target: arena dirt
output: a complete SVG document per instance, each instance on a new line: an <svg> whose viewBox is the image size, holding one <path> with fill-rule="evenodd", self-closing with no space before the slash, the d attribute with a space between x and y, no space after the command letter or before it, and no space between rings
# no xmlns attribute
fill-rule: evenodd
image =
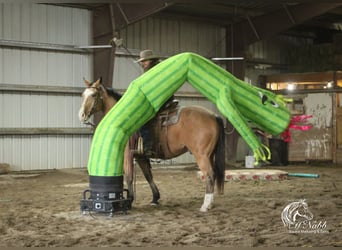
<svg viewBox="0 0 342 250"><path fill-rule="evenodd" d="M181 168L153 168L154 177L161 193L160 206L150 207L151 191L138 168L136 172L136 199L127 215L113 215L115 217L82 215L79 209L79 205L83 190L88 187L88 178L86 169L73 169L28 173L11 173L0 176L0 247L55 247L84 246L92 247L117 246L275 246L342 246L342 166L333 166L328 163L318 165L301 165L281 167L267 167L292 172L313 173L320 174L319 178L290 177L282 181L235 181L225 182L225 195L215 196L214 208L207 213L198 212L204 198L204 183L197 176L197 169L194 165ZM300 199L305 199L314 217L312 221L326 223L322 232L304 232L290 233L281 220L281 213L285 206Z"/></svg>

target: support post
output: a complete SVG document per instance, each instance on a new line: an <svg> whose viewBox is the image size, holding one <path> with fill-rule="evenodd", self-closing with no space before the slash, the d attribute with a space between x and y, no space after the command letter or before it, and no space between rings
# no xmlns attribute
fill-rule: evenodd
<svg viewBox="0 0 342 250"><path fill-rule="evenodd" d="M107 5L98 8L93 11L93 44L96 45L110 44L111 39L113 39L114 35L113 19L112 16L111 5ZM115 56L115 47L111 47L110 53L107 48L94 50L94 60L93 73L94 81L100 77L102 77L103 84L107 87L112 87L114 62ZM103 114L98 113L94 115L94 122L96 126L99 123L103 116Z"/></svg>

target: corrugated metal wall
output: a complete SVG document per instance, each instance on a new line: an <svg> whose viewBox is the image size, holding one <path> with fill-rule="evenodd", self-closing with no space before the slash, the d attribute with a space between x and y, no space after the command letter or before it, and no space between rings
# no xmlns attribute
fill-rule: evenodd
<svg viewBox="0 0 342 250"><path fill-rule="evenodd" d="M75 50L59 49L66 46L92 45L91 12L87 10L40 4L0 4L0 132L7 129L51 128L85 128L78 121L77 113L81 102L80 92L83 87L82 78L93 79L92 55ZM226 40L224 28L212 24L181 20L174 18L150 17L126 27L121 33L126 49L118 50L115 63L113 88L125 90L131 81L142 73L140 66L133 61L138 57L139 51L148 48L165 57L186 51L196 52L208 58L226 56L225 49ZM55 133L49 134L29 133L0 133L0 163L9 163L13 170L20 170L85 167L87 163L92 134L72 133ZM272 45L275 41L262 41L252 45L248 52L248 58L273 62L280 65L284 62L285 55L281 54L278 50L305 41L280 39L277 45ZM217 112L215 106L197 93L191 86L186 84L175 94L183 105L201 105ZM255 83L259 74L280 73L282 68L261 69L247 66L246 81ZM172 163L189 163L195 160L189 154L173 159ZM3 46L3 41L11 43L16 42L33 43L28 46ZM32 44L38 45L32 49Z"/></svg>
<svg viewBox="0 0 342 250"><path fill-rule="evenodd" d="M142 74L142 70L138 64L134 62L138 57L140 50L151 49L157 54L165 58L183 52L194 52L202 55L208 58L215 57L225 57L225 31L222 27L206 23L202 23L169 18L165 19L158 17L150 17L129 26L121 32L124 44L128 51L121 49L117 55L115 61L113 88L125 90L132 80ZM216 106L203 97L189 84L184 84L176 94L176 98L180 101L181 105L187 106L194 105L199 105L217 112ZM194 157L188 153L171 160L172 164L195 163Z"/></svg>
<svg viewBox="0 0 342 250"><path fill-rule="evenodd" d="M34 133L35 128L45 129L52 128L62 129L67 128L82 128L77 115L81 103L80 90L83 85L83 78L92 79L92 55L75 51L69 51L58 48L91 44L92 39L91 20L92 14L88 10L36 4L0 4L0 41L2 45L6 42L10 46L0 46L0 131L9 130L13 132L0 134L0 163L7 163L11 165L11 170L25 170L86 167L91 138L91 134L39 133ZM20 132L13 133L16 129Z"/></svg>

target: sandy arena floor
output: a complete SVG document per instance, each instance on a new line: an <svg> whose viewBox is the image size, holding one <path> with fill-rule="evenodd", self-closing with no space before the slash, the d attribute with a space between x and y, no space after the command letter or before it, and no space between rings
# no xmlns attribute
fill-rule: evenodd
<svg viewBox="0 0 342 250"><path fill-rule="evenodd" d="M290 172L314 173L319 174L319 178L290 177L286 180L278 181L226 181L224 196L215 195L214 208L207 213L198 212L204 196L204 182L199 179L197 173L198 169L193 165L182 168L153 168L154 178L161 192L161 198L159 207L150 207L151 191L138 168L136 174L136 199L127 215L114 215L114 217L98 216L94 217L80 214L79 205L83 190L88 187L88 178L86 169L73 169L34 173L12 173L0 176L0 247L27 247L56 246L60 247L79 246L99 247L108 246L272 246L342 246L342 166L337 167L327 164L321 165L304 165L268 168L284 170ZM305 199L313 216L311 223L321 224L321 230L309 229L292 233L282 223L281 214L285 206L300 199Z"/></svg>

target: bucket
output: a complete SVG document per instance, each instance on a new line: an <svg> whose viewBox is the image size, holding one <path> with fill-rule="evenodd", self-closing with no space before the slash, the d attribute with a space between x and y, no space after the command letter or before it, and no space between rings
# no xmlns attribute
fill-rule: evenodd
<svg viewBox="0 0 342 250"><path fill-rule="evenodd" d="M269 145L271 153L271 159L272 165L277 166L284 166L288 165L288 143L280 139L270 138L269 141Z"/></svg>
<svg viewBox="0 0 342 250"><path fill-rule="evenodd" d="M248 168L254 168L255 159L254 156L246 156L245 159L245 167Z"/></svg>

